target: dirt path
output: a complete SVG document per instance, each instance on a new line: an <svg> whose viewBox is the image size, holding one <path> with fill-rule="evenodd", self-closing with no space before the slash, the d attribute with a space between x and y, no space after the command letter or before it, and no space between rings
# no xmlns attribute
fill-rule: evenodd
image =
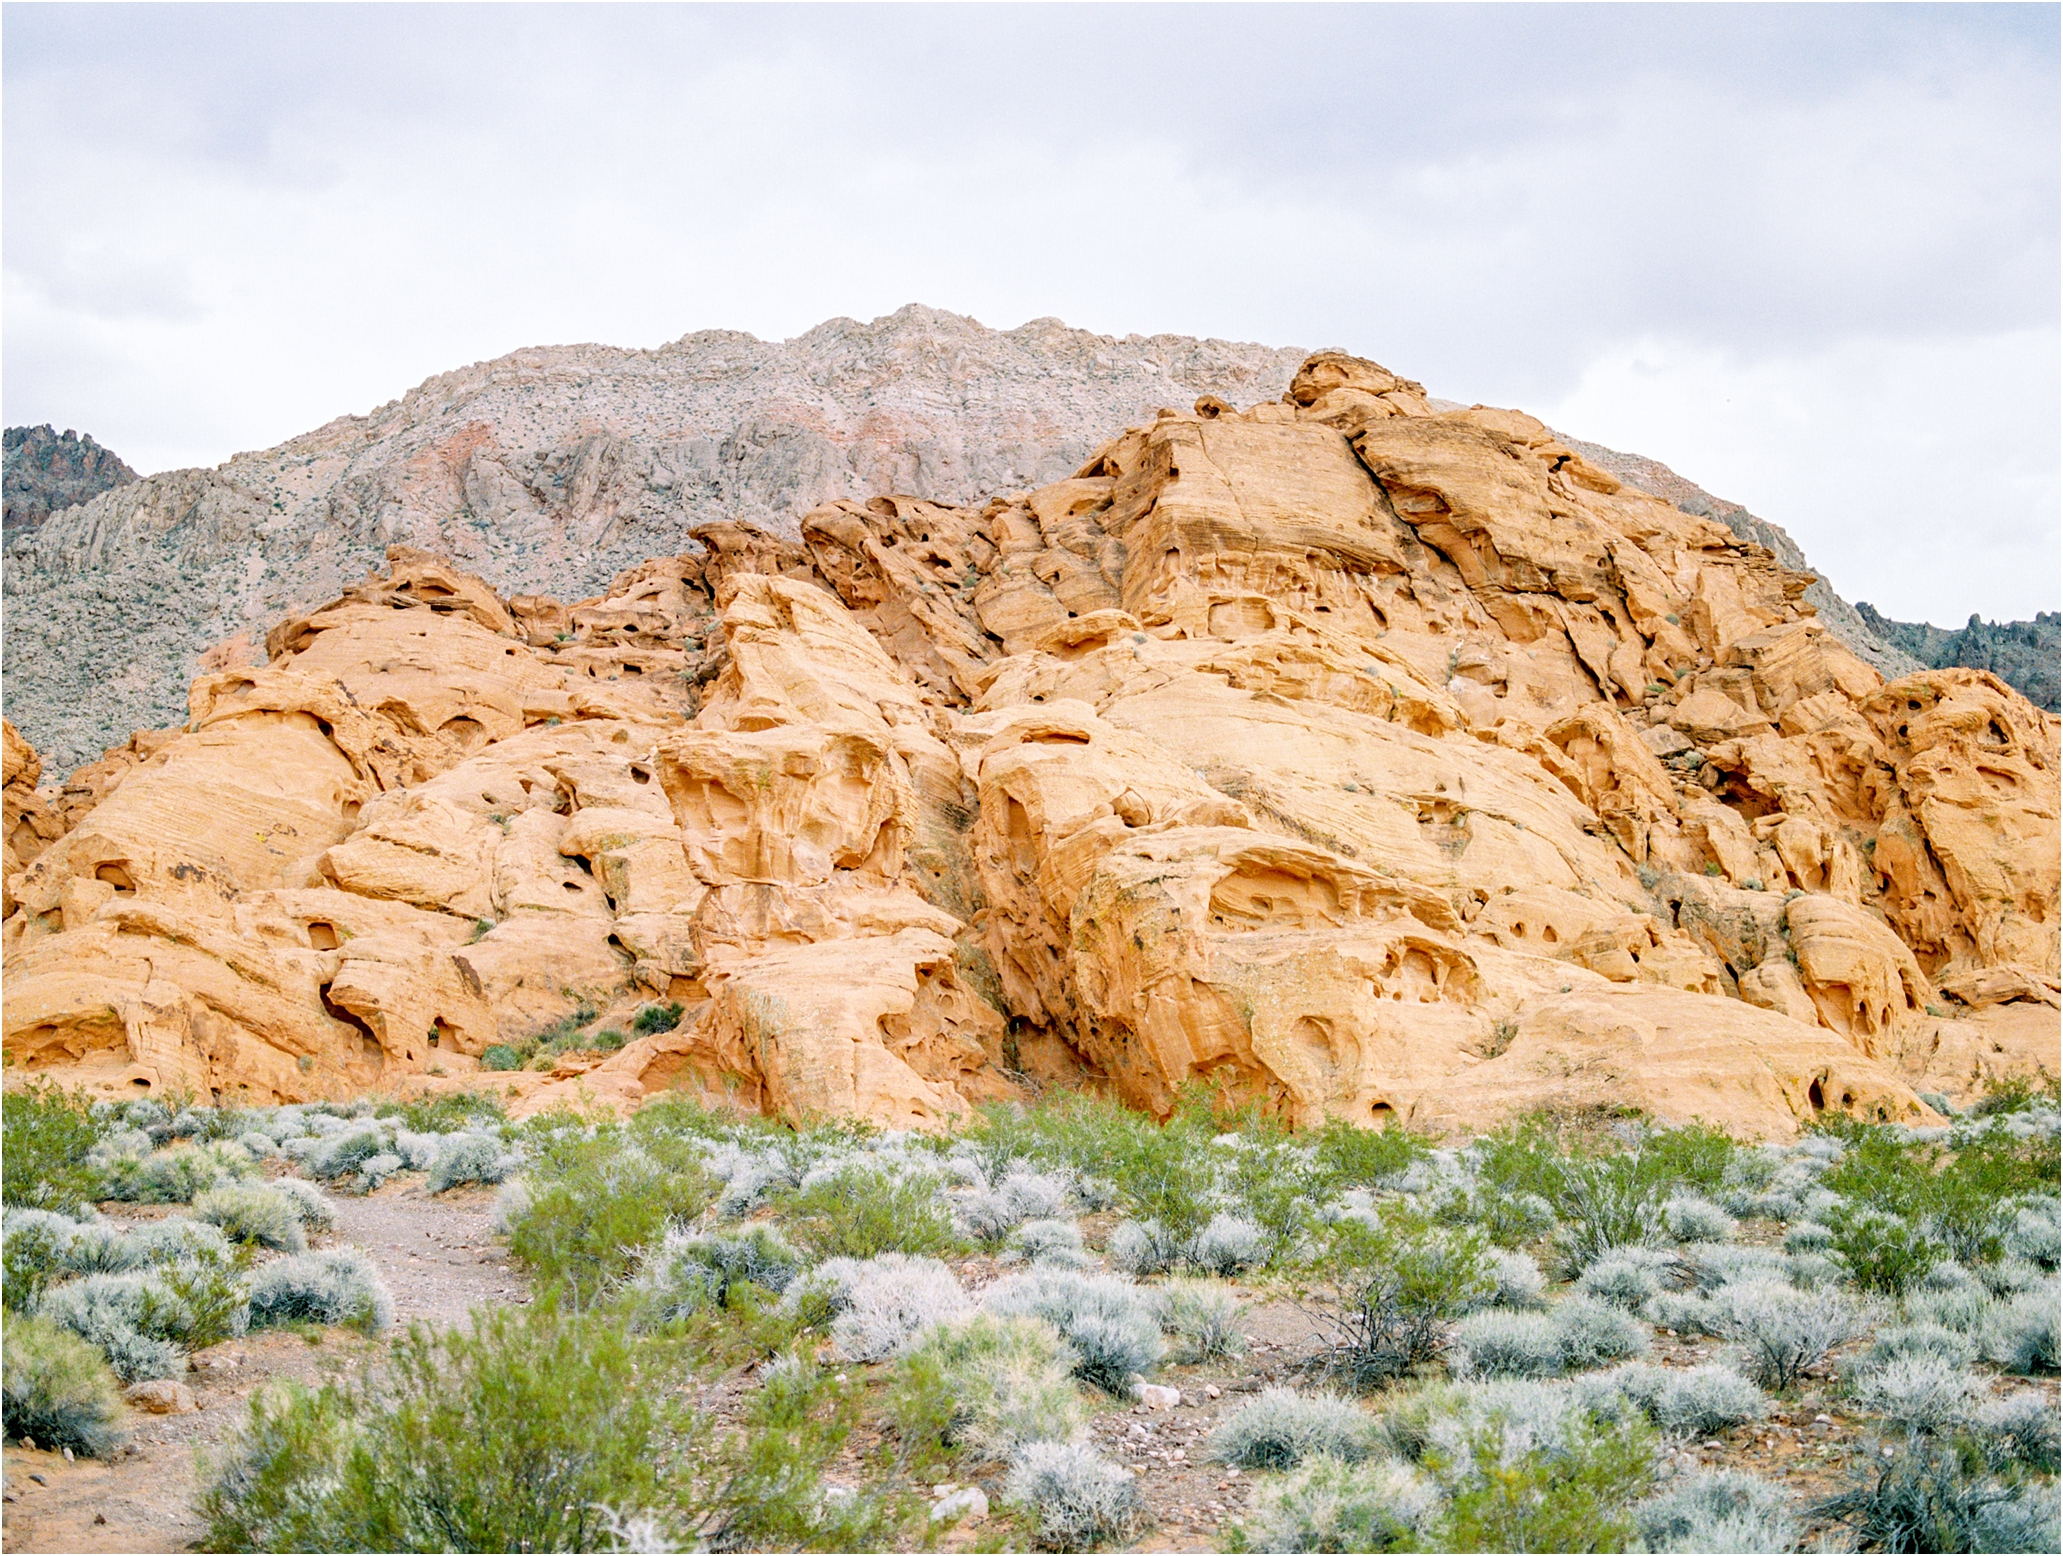
<svg viewBox="0 0 2063 1556"><path fill-rule="evenodd" d="M328 1330L309 1340L291 1332L261 1332L195 1354L185 1382L200 1408L162 1417L131 1411L128 1445L109 1461L66 1461L60 1454L6 1445L0 1521L0 1550L15 1552L152 1552L190 1549L206 1530L193 1505L206 1479L205 1461L219 1458L256 1388L279 1379L316 1385L378 1350L382 1343L346 1330ZM357 1246L372 1258L393 1294L397 1328L418 1320L440 1327L463 1324L472 1307L528 1300L522 1282L491 1233L492 1190L463 1189L430 1199L417 1178L363 1198L336 1196L337 1226L312 1241L315 1247ZM103 1208L112 1220L130 1224L182 1213L186 1208L109 1205Z"/></svg>

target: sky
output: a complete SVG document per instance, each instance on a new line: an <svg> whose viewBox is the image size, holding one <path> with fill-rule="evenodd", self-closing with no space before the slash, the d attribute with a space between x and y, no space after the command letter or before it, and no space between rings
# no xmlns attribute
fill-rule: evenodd
<svg viewBox="0 0 2063 1556"><path fill-rule="evenodd" d="M80 428L145 472L215 462L390 400L428 376L528 345L585 340L646 347L711 327L787 339L835 315L868 319L917 301L1007 328L1044 315L1110 334L1166 332L1356 351L1457 400L1524 407L1566 433L1645 454L1789 529L1838 590L1903 619L2019 618L2063 598L2059 10L2055 5L494 6L5 5L0 12L0 409L8 423Z"/></svg>

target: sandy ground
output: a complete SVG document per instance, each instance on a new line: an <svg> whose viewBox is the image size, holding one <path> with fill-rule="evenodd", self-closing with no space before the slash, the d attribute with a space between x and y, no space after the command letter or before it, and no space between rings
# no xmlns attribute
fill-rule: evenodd
<svg viewBox="0 0 2063 1556"><path fill-rule="evenodd" d="M0 1549L10 1552L157 1552L189 1549L206 1531L193 1506L207 1468L244 1416L248 1397L262 1384L287 1378L311 1385L347 1368L377 1342L342 1329L316 1332L316 1344L290 1331L261 1332L195 1354L185 1379L201 1408L190 1413L158 1416L132 1410L127 1446L111 1461L65 1460L60 1454L6 1445L0 1505ZM493 1190L464 1188L430 1199L417 1179L362 1198L335 1196L337 1228L313 1240L316 1247L355 1245L373 1258L394 1296L397 1326L418 1320L440 1326L461 1323L474 1305L526 1300L522 1282L489 1232ZM109 1205L103 1208L112 1220L133 1223L182 1212L186 1208Z"/></svg>

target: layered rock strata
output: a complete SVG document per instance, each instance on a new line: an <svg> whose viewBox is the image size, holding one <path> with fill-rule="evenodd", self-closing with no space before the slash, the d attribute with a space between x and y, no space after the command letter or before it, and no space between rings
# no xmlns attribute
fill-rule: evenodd
<svg viewBox="0 0 2063 1556"><path fill-rule="evenodd" d="M672 1027L509 1079L528 1108L689 1088L765 1111L927 1126L1044 1085L1095 1086L1162 1114L1191 1085L1314 1121L1480 1123L1522 1106L1616 1104L1778 1134L1828 1108L1916 1121L1932 1116L1916 1094L2058 1063L2058 723L1985 671L1933 670L1889 682L1828 634L1803 596L1810 580L1727 528L1625 485L1519 411L1433 408L1418 386L1366 361L1325 353L1305 361L1284 397L1240 411L1212 396L1121 433L1063 479L961 507L896 494L821 504L789 540L742 523L699 525L694 552L647 561L584 602L503 595L430 553L395 547L384 570L193 683L184 729L140 735L63 786L36 787L35 755L8 731L5 1045L16 1067L121 1094L172 1089L271 1100L470 1079L486 1049L567 1021L625 1034L640 1009L681 1007Z"/></svg>

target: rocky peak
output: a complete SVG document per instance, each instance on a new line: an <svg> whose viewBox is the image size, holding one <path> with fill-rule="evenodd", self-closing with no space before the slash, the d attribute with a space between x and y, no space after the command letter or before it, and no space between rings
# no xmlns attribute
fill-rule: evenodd
<svg viewBox="0 0 2063 1556"><path fill-rule="evenodd" d="M86 502L103 492L138 479L137 473L110 451L69 428L60 435L48 424L34 427L11 427L4 430L4 531L8 534L36 529L52 512Z"/></svg>

